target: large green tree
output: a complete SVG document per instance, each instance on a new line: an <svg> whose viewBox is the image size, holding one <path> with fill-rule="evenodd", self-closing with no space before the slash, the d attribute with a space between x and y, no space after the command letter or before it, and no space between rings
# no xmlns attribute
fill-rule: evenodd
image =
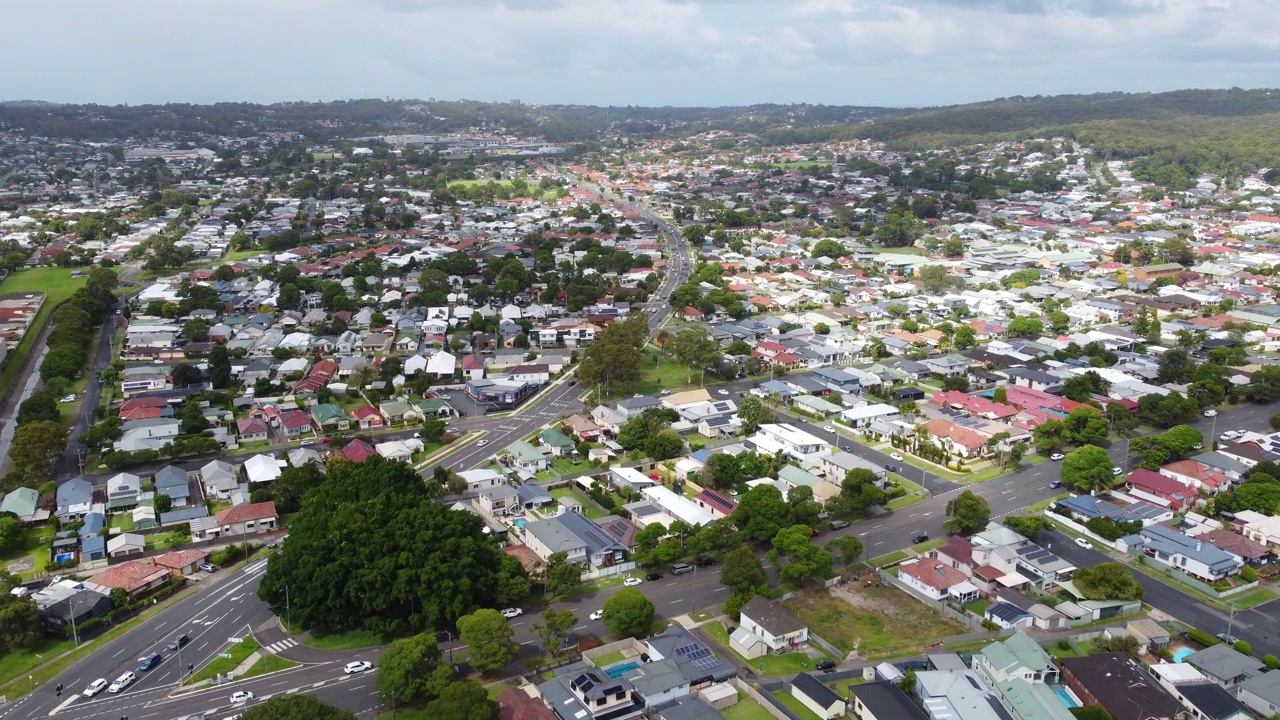
<svg viewBox="0 0 1280 720"><path fill-rule="evenodd" d="M457 622L460 641L469 647L468 657L472 666L483 673L498 671L516 658L519 647L514 640L514 632L503 615L496 610L488 609L481 609L469 615L462 616Z"/></svg>
<svg viewBox="0 0 1280 720"><path fill-rule="evenodd" d="M773 539L767 557L779 567L779 576L785 582L799 584L812 580L823 580L831 574L833 559L830 553L817 546L812 539L812 529L806 525L799 524L778 530Z"/></svg>
<svg viewBox="0 0 1280 720"><path fill-rule="evenodd" d="M279 695L259 704L252 706L239 716L240 720L354 720L356 715L328 704L310 695L300 693Z"/></svg>
<svg viewBox="0 0 1280 720"><path fill-rule="evenodd" d="M271 557L258 594L273 607L284 608L287 587L291 619L303 627L331 631L365 628L391 637L445 626L477 608L491 606L496 600L499 559L479 517L434 502L426 483L407 464L374 457L359 465L340 461L331 464L325 482L308 493L300 511L291 519L289 536L282 549Z"/></svg>
<svg viewBox="0 0 1280 720"><path fill-rule="evenodd" d="M769 484L761 484L750 489L741 497L738 505L731 517L737 527L747 539L757 542L770 542L780 529L791 525L793 520L792 509L786 502L777 488Z"/></svg>
<svg viewBox="0 0 1280 720"><path fill-rule="evenodd" d="M441 654L434 635L425 633L393 641L379 659L377 671L376 686L383 699L406 703L426 701L437 697L453 679L453 668L446 663L441 664Z"/></svg>
<svg viewBox="0 0 1280 720"><path fill-rule="evenodd" d="M732 590L746 590L767 584L768 576L759 557L748 546L740 545L726 554L720 573L720 582Z"/></svg>
<svg viewBox="0 0 1280 720"><path fill-rule="evenodd" d="M438 698L427 705L425 717L435 720L497 720L499 713L499 704L490 698L484 686L474 681L460 681L450 684Z"/></svg>
<svg viewBox="0 0 1280 720"><path fill-rule="evenodd" d="M570 609L559 610L549 608L541 613L541 619L533 623L532 628L535 634L543 641L543 645L548 653L554 655L563 649L564 644L579 619Z"/></svg>
<svg viewBox="0 0 1280 720"><path fill-rule="evenodd" d="M1106 451L1097 446L1087 445L1067 455L1062 464L1061 477L1063 482L1074 487L1083 493L1111 487L1120 480L1113 472L1114 465Z"/></svg>
<svg viewBox="0 0 1280 720"><path fill-rule="evenodd" d="M641 351L649 337L647 318L640 314L634 314L623 320L614 322L598 335L585 352L577 372L578 377L587 385L616 385L625 386L635 382L640 378Z"/></svg>
<svg viewBox="0 0 1280 720"><path fill-rule="evenodd" d="M721 348L718 342L712 338L708 330L702 326L693 326L685 328L674 334L664 349L671 353L677 360L687 367L687 383L692 383L694 372L704 372L719 365L722 360Z"/></svg>
<svg viewBox="0 0 1280 720"><path fill-rule="evenodd" d="M640 591L635 588L623 588L610 597L603 606L603 621L614 635L620 637L645 637L651 631L656 609L653 603Z"/></svg>
<svg viewBox="0 0 1280 720"><path fill-rule="evenodd" d="M1145 590L1135 579L1129 569L1119 562L1105 562L1090 568L1078 568L1073 575L1073 584L1090 600L1129 600L1142 599Z"/></svg>
<svg viewBox="0 0 1280 720"><path fill-rule="evenodd" d="M6 571L0 571L0 655L31 648L43 638L40 612L34 600L30 595L19 597L12 595L10 591L19 585L18 579Z"/></svg>
<svg viewBox="0 0 1280 720"><path fill-rule="evenodd" d="M965 490L954 498L948 501L946 507L946 513L948 520L944 522L944 527L968 536L983 529L989 524L991 512L989 504L986 499L974 493L970 490Z"/></svg>

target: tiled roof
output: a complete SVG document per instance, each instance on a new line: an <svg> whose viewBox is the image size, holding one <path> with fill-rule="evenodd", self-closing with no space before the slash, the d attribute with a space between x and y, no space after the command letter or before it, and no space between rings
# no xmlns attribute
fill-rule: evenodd
<svg viewBox="0 0 1280 720"><path fill-rule="evenodd" d="M214 518L219 525L229 525L249 521L254 521L275 518L277 514L273 502L252 503L221 510Z"/></svg>

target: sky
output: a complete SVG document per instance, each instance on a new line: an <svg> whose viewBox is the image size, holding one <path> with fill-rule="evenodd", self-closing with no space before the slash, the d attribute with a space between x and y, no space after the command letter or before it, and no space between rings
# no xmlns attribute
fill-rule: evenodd
<svg viewBox="0 0 1280 720"><path fill-rule="evenodd" d="M1280 86L1280 9L1275 0L43 0L36 2L9 1L4 10L6 37L0 48L0 98L111 104L310 101L373 97L628 105L716 106L773 102L922 107L1021 95Z"/></svg>

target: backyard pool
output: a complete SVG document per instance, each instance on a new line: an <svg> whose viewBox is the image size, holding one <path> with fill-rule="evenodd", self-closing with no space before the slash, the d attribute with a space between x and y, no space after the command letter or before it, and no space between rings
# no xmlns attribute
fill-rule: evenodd
<svg viewBox="0 0 1280 720"><path fill-rule="evenodd" d="M71 562L74 558L74 553L61 553L54 556L54 563L67 563Z"/></svg>
<svg viewBox="0 0 1280 720"><path fill-rule="evenodd" d="M1054 692L1059 698L1065 707L1069 709L1075 707L1079 707L1079 703L1063 688L1055 688Z"/></svg>
<svg viewBox="0 0 1280 720"><path fill-rule="evenodd" d="M512 521L513 526L522 533L528 521L524 518L517 518Z"/></svg>
<svg viewBox="0 0 1280 720"><path fill-rule="evenodd" d="M640 663L633 661L615 665L610 667L605 670L606 674L612 679L617 679L629 672L638 668Z"/></svg>
<svg viewBox="0 0 1280 720"><path fill-rule="evenodd" d="M1189 647L1184 646L1179 648L1172 653L1173 659L1175 663L1182 663L1185 659L1187 657L1195 653L1196 651Z"/></svg>

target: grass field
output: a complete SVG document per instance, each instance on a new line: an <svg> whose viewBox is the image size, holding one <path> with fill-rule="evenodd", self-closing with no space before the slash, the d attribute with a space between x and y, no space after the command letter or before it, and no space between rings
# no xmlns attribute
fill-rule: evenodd
<svg viewBox="0 0 1280 720"><path fill-rule="evenodd" d="M826 591L807 592L782 604L807 624L813 633L846 652L856 649L863 656L898 654L913 649L926 647L965 630L961 625L934 612L896 588L875 586L869 588L850 585L839 588L843 596L837 597Z"/></svg>
<svg viewBox="0 0 1280 720"><path fill-rule="evenodd" d="M867 563L873 567L881 567L906 560L908 556L905 552L898 550L870 559Z"/></svg>
<svg viewBox="0 0 1280 720"><path fill-rule="evenodd" d="M700 373L694 372L692 385L687 382L688 374L687 367L675 361L650 352L645 354L640 361L641 378L635 383L626 387L610 387L606 394L601 387L600 392L602 400L628 398L633 394L657 395L663 390L677 391L698 387ZM712 376L711 381L716 381L716 377Z"/></svg>
<svg viewBox="0 0 1280 720"><path fill-rule="evenodd" d="M19 294L44 293L47 297L25 335L7 359L0 375L0 397L7 394L27 356L33 351L35 340L57 304L69 298L88 281L86 277L71 278L72 269L50 267L25 269L13 273L0 283L0 295L15 293Z"/></svg>
<svg viewBox="0 0 1280 720"><path fill-rule="evenodd" d="M305 645L325 650L338 651L354 650L377 646L384 644L383 638L376 633L363 630L354 630L349 632L324 635L311 635L304 641Z"/></svg>
<svg viewBox="0 0 1280 720"><path fill-rule="evenodd" d="M0 683L4 683L27 674L30 670L40 665L45 659L49 659L74 647L72 640L57 640L45 637L40 639L33 648L24 650L16 649L6 653L0 657Z"/></svg>
<svg viewBox="0 0 1280 720"><path fill-rule="evenodd" d="M253 637L246 637L223 651L231 657L216 657L197 671L185 684L192 684L204 680L213 679L218 675L232 672L239 665L260 648L259 644Z"/></svg>
<svg viewBox="0 0 1280 720"><path fill-rule="evenodd" d="M734 705L720 711L726 720L774 720L773 716L762 706L743 692L739 691L738 696L738 702Z"/></svg>
<svg viewBox="0 0 1280 720"><path fill-rule="evenodd" d="M273 654L266 654L251 666L239 679L243 679L285 670L298 666L298 663L285 659Z"/></svg>

